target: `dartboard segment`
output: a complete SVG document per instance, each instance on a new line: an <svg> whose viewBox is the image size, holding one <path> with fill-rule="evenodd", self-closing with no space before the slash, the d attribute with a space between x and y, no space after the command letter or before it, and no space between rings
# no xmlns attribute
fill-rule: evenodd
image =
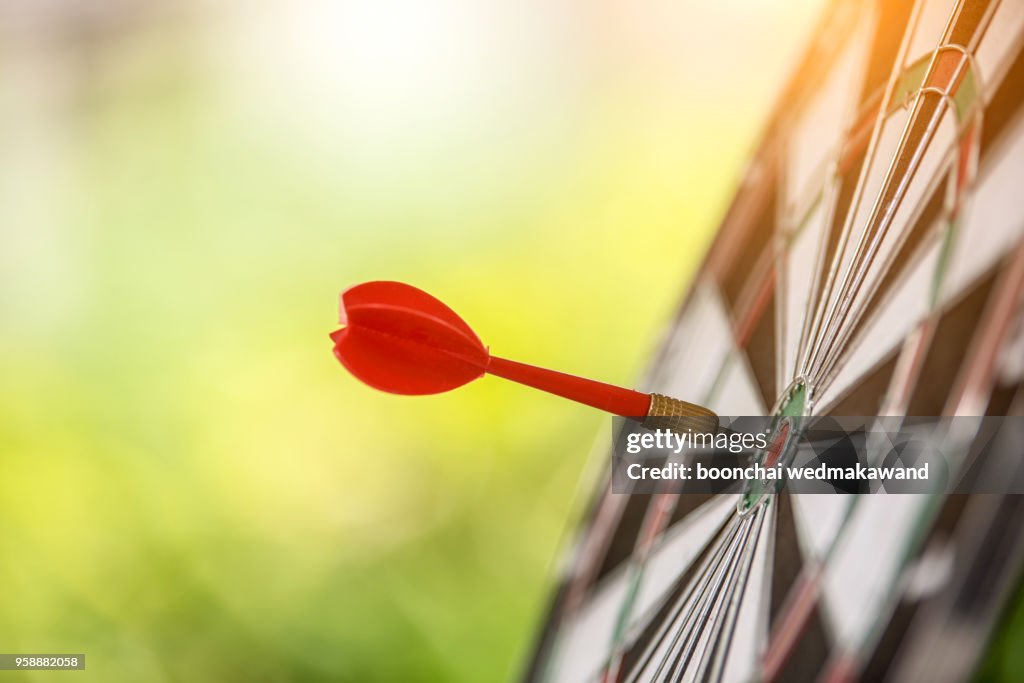
<svg viewBox="0 0 1024 683"><path fill-rule="evenodd" d="M829 415L1002 414L1020 403L1024 350L1024 210L1019 203L1019 180L1024 173L1024 3L1005 0L836 2L823 19L805 59L784 94L711 250L646 382L651 391L692 396L724 414ZM614 495L605 487L583 540L552 628L535 679L575 681L742 681L875 679L920 670L920 648L902 648L907 634L935 643L937 635L921 626L919 616L941 591L924 579L931 565L969 566L960 546L938 547L936 538L965 538L968 502L933 495L896 496L792 494L767 488L736 498L680 494L668 485L653 494ZM952 458L960 467L979 467L970 438L963 438ZM795 449L784 457L807 464L819 456L811 450ZM880 445L869 448L868 459L885 455Z"/></svg>
<svg viewBox="0 0 1024 683"><path fill-rule="evenodd" d="M844 292L854 302L838 308L830 330L818 329L833 344L832 357L821 362L808 372L818 379L819 402L827 411L857 378L887 358L928 316L934 307L945 305L967 285L965 278L949 278L948 259L972 258L982 268L992 265L983 253L974 258L974 249L955 250L955 241L973 245L957 232L961 209L974 181L974 169L978 162L982 118L979 105L996 97L1002 80L986 80L984 88L972 88L973 97L959 108L947 106L927 151L922 156L919 168L927 170L930 158L935 165L920 181L897 177L909 187L902 203L906 215L895 212L895 229L878 242L879 254L863 269L863 279L851 278ZM1005 75L1020 53L1020 37L1024 28L1024 19L1019 12L1001 14L992 6L985 12L974 12L972 39L987 47L987 33L979 34L995 15L1018 25L1009 31L1006 26L990 37L1003 47L987 49L987 66L993 78ZM972 75L979 66L960 50L950 51L942 44L934 54L955 56L957 62L952 66L936 58L931 70L946 74L934 77L949 89L972 79L954 76L958 69ZM993 256L1008 248L1003 240L1012 239L1013 229L996 231L997 238L991 248L981 247ZM884 125L877 147L885 150L898 126ZM962 23L952 23L947 32L967 33ZM942 134L954 128L957 132L954 142ZM967 120L959 120L960 111L972 112ZM879 180L864 181L871 190ZM897 148L894 159L898 160L904 148ZM851 338L860 336L858 343L851 343ZM1012 207L1006 215L1014 216Z"/></svg>
<svg viewBox="0 0 1024 683"><path fill-rule="evenodd" d="M858 110L859 102L855 96L866 71L872 13L870 5L866 5L853 30L848 35L833 78L823 84L804 110L797 113L788 129L790 155L785 184L787 194L786 211L779 223L781 248L779 256L782 288L777 351L779 355L776 395L781 394L797 373L799 350L806 331L807 310L822 284L819 256L844 177L840 168L844 156L854 153L846 141L848 127L858 130L862 115Z"/></svg>

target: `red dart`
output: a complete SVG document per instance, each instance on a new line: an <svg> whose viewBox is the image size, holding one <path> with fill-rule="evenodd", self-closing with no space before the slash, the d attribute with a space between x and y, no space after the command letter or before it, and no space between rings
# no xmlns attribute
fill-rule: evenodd
<svg viewBox="0 0 1024 683"><path fill-rule="evenodd" d="M649 394L493 356L465 321L444 303L423 291L403 283L391 281L373 281L354 286L341 294L339 316L343 327L329 335L335 344L334 355L353 375L371 387L394 394L419 395L442 393L466 384L486 374L492 374L622 416L642 419L647 427L679 428L683 427L714 431L717 427L717 417L706 408L658 394Z"/></svg>

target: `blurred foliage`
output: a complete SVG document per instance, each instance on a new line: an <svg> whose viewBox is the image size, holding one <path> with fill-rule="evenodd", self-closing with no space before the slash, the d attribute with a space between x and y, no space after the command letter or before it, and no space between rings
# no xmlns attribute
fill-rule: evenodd
<svg viewBox="0 0 1024 683"><path fill-rule="evenodd" d="M1024 582L1019 581L1014 596L1009 600L1001 620L995 625L991 644L975 678L976 683L992 683L1024 680L1024 649L1020 646L1024 638Z"/></svg>
<svg viewBox="0 0 1024 683"><path fill-rule="evenodd" d="M75 679L98 681L495 680L516 672L543 610L552 565L599 416L591 411L490 379L450 395L409 399L378 395L346 376L329 351L338 290L368 278L397 278L418 284L446 299L505 355L626 384L641 371L664 318L699 256L740 152L686 148L655 133L607 129L623 116L612 102L571 141L538 140L518 178L489 178L433 160L453 196L441 202L362 194L347 179L359 171L284 140L225 107L191 81L188 68L158 59L133 80L101 84L80 103L69 186L55 198L61 214L53 259L40 258L4 297L4 313L15 321L0 339L1 584L0 639L8 652L86 652L89 668ZM52 673L21 673L24 680L50 680Z"/></svg>

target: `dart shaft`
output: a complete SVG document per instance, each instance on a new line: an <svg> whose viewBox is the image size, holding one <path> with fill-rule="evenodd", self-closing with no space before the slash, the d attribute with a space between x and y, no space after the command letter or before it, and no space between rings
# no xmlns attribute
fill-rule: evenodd
<svg viewBox="0 0 1024 683"><path fill-rule="evenodd" d="M608 384L497 357L491 356L487 369L488 373L593 407L625 417L638 418L644 426L650 429L662 428L677 431L716 432L719 418L711 411L701 406L659 394L648 394Z"/></svg>
<svg viewBox="0 0 1024 683"><path fill-rule="evenodd" d="M604 411L627 417L641 417L647 415L651 404L651 398L648 394L584 378L497 357L491 356L486 371L491 374L542 390Z"/></svg>

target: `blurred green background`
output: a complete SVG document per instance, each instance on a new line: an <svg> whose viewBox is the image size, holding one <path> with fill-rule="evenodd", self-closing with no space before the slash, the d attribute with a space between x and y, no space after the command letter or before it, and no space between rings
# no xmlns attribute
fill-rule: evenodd
<svg viewBox="0 0 1024 683"><path fill-rule="evenodd" d="M25 0L0 4L0 320L0 651L87 653L88 670L67 676L83 681L486 681L517 675L542 615L559 552L578 504L588 450L603 418L590 410L493 379L448 395L415 399L380 395L356 383L332 358L327 333L335 328L338 290L367 279L400 278L449 301L501 355L627 385L636 381L706 247L819 0L599 0L274 2ZM21 672L19 681L52 680L54 674Z"/></svg>

